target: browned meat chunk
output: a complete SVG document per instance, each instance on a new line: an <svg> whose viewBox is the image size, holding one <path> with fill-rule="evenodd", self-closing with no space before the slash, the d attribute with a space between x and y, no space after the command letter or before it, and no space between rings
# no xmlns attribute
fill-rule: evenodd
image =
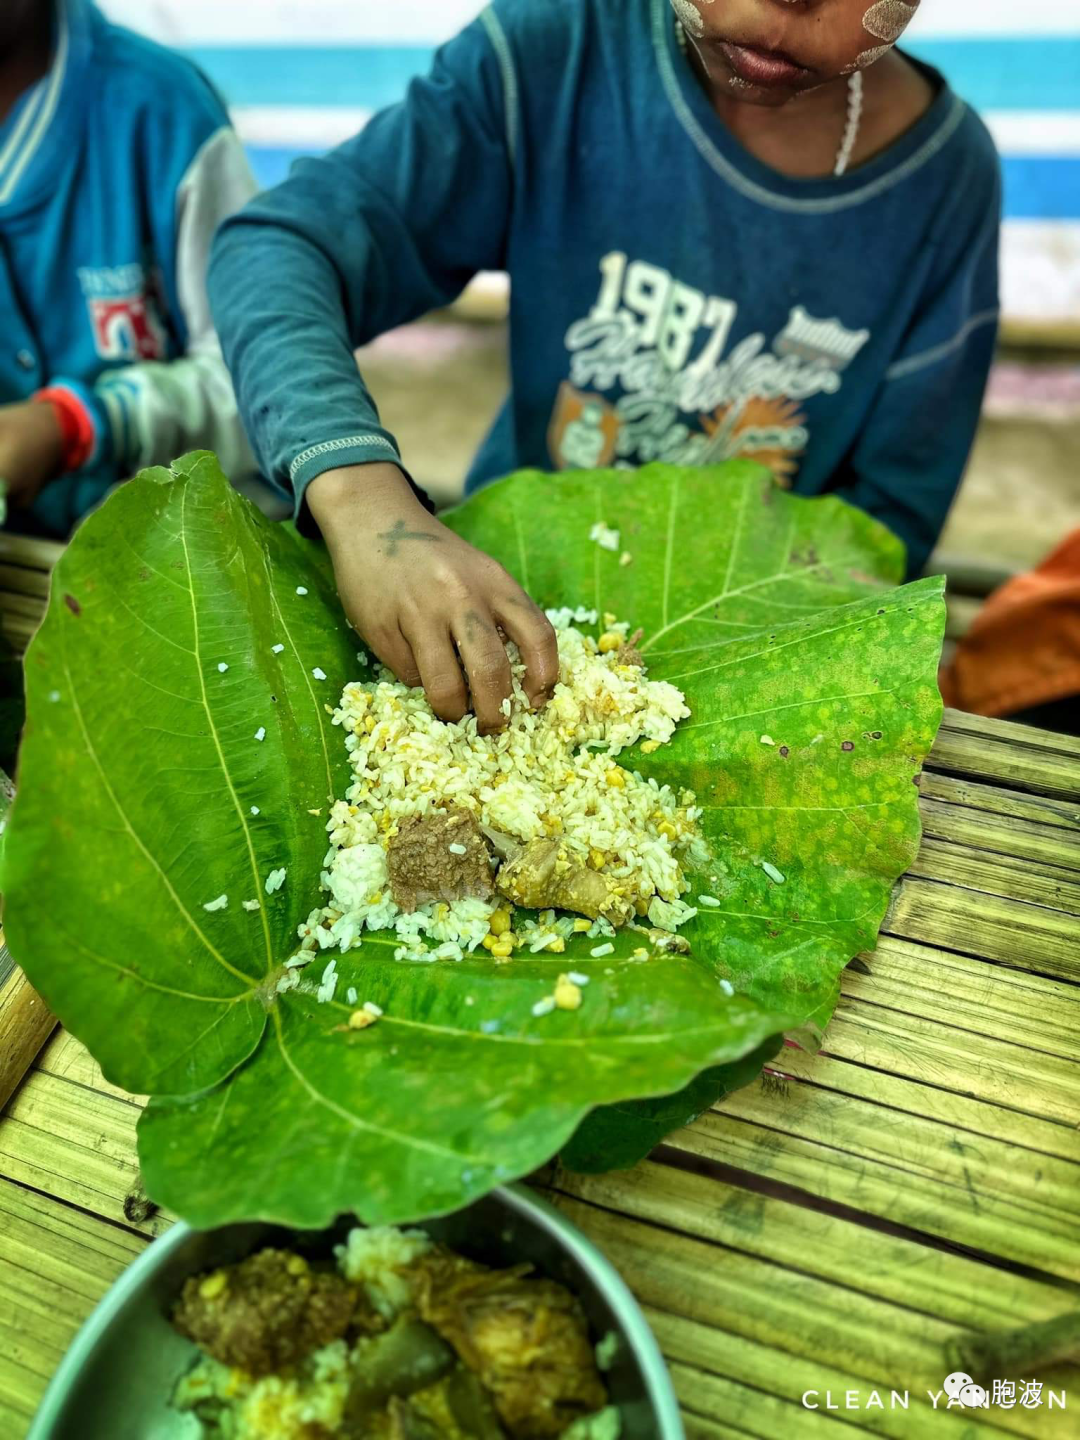
<svg viewBox="0 0 1080 1440"><path fill-rule="evenodd" d="M335 1274L314 1271L300 1255L268 1248L239 1263L187 1280L173 1316L174 1326L215 1360L259 1377L295 1364L310 1353L345 1334L358 1307L359 1291Z"/></svg>
<svg viewBox="0 0 1080 1440"><path fill-rule="evenodd" d="M645 662L638 646L644 635L644 629L638 629L618 651L618 664L626 666L632 666L645 669Z"/></svg>
<svg viewBox="0 0 1080 1440"><path fill-rule="evenodd" d="M453 809L446 813L407 817L400 822L398 832L391 840L388 849L388 869L394 902L407 914L436 901L450 902L465 898L491 899L494 893L488 848L474 816L462 809Z"/></svg>
<svg viewBox="0 0 1080 1440"><path fill-rule="evenodd" d="M603 1408L607 1397L595 1364L585 1319L576 1300L563 1286L543 1279L524 1279L521 1269L495 1273L440 1248L423 1256L409 1272L416 1282L417 1301L422 1318L450 1343L493 1399L498 1415L513 1440L553 1440L576 1420Z"/></svg>
<svg viewBox="0 0 1080 1440"><path fill-rule="evenodd" d="M624 924L634 915L633 902L621 894L618 882L611 877L590 869L586 865L570 856L561 841L541 839L529 842L499 870L496 883L500 893L517 905L531 909L559 908L596 919L602 916L616 926Z"/></svg>

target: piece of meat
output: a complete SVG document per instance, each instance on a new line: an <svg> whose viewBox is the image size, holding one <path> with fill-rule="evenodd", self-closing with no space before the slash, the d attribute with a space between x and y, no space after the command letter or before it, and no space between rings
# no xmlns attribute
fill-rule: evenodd
<svg viewBox="0 0 1080 1440"><path fill-rule="evenodd" d="M644 635L644 629L638 629L619 650L617 659L619 665L638 667L644 669L645 663L641 651L637 648Z"/></svg>
<svg viewBox="0 0 1080 1440"><path fill-rule="evenodd" d="M215 1360L258 1377L282 1370L346 1333L361 1302L358 1289L335 1274L314 1271L299 1254L267 1248L241 1262L186 1281L173 1315L173 1326Z"/></svg>
<svg viewBox="0 0 1080 1440"><path fill-rule="evenodd" d="M635 914L633 901L620 893L619 881L590 868L570 855L561 840L537 839L529 842L499 869L496 881L498 892L517 905L530 909L558 908L587 916L592 919L603 917L616 926L624 924Z"/></svg>
<svg viewBox="0 0 1080 1440"><path fill-rule="evenodd" d="M548 1280L523 1278L522 1267L503 1272L492 1271L440 1248L426 1253L409 1269L422 1318L450 1343L493 1399L498 1415L513 1440L555 1440L576 1420L601 1409L608 1399L595 1364L585 1318L575 1298L562 1286Z"/></svg>
<svg viewBox="0 0 1080 1440"><path fill-rule="evenodd" d="M395 902L405 914L436 901L450 902L464 898L491 899L494 894L489 851L476 819L466 810L456 808L447 812L408 817L399 822L398 832L389 843L387 857L391 889ZM464 847L465 853L460 855L449 849L451 845Z"/></svg>

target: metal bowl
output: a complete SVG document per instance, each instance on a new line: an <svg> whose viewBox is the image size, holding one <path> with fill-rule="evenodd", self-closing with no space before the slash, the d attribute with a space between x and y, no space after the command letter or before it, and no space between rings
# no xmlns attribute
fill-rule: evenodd
<svg viewBox="0 0 1080 1440"><path fill-rule="evenodd" d="M236 1224L201 1233L179 1224L149 1246L116 1282L78 1334L49 1387L27 1440L194 1440L200 1430L194 1417L169 1408L175 1384L193 1363L197 1350L173 1330L167 1317L187 1277L241 1259L266 1244L293 1245L312 1256L327 1256L357 1222L345 1218L327 1231L298 1232L263 1223ZM529 1260L542 1275L563 1283L580 1299L596 1340L614 1332L619 1343L605 1381L622 1418L622 1440L686 1440L669 1376L653 1335L626 1285L602 1254L556 1210L519 1186L499 1189L466 1209L421 1226L436 1239L485 1264L501 1267Z"/></svg>

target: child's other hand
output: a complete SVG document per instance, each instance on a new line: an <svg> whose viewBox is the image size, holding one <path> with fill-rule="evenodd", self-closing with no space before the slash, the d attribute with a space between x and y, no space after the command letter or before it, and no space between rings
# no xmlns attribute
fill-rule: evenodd
<svg viewBox="0 0 1080 1440"><path fill-rule="evenodd" d="M306 493L309 508L329 547L345 613L367 644L405 685L422 685L436 715L447 721L459 721L472 704L482 734L505 727L502 703L511 693L510 669L499 631L517 644L527 668L524 687L532 705L545 704L558 680L558 653L554 631L543 613L496 561L466 543L424 510L399 469L392 464L368 464L326 472L310 483Z"/></svg>
<svg viewBox="0 0 1080 1440"><path fill-rule="evenodd" d="M30 505L44 485L59 475L63 457L63 436L52 404L37 402L24 402L0 406L0 477L5 483L9 502L18 506Z"/></svg>

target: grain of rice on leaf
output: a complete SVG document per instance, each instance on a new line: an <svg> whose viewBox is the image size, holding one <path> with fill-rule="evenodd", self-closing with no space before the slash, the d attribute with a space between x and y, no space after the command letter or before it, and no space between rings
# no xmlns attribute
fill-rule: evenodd
<svg viewBox="0 0 1080 1440"><path fill-rule="evenodd" d="M84 524L59 565L48 617L27 658L28 727L3 871L10 949L64 1023L89 1045L110 1080L156 1097L140 1125L140 1158L151 1195L200 1226L252 1215L317 1226L345 1208L386 1223L451 1209L550 1158L595 1108L677 1093L703 1071L762 1053L786 1030L827 1021L842 964L873 939L889 889L917 842L914 776L941 713L933 682L944 613L937 582L891 591L903 563L897 542L839 501L803 502L776 491L755 467L513 478L483 492L449 517L454 528L501 559L542 605L593 605L646 628L641 648L651 673L684 689L693 713L661 753L626 752L620 762L697 792L716 859L693 885L721 902L689 924L694 954L637 960L640 937L620 931L608 956L582 935L562 955L422 964L395 962L393 938L375 935L335 959L334 999L324 1003L286 976L300 921L320 903L326 808L348 785L346 752L325 708L360 671L356 638L343 623L321 549L268 522L229 487L212 456L196 454L131 482ZM565 970L588 976L587 1001L574 1011L532 1012ZM598 521L618 529L632 566L588 538ZM351 1028L349 993L381 1010L377 1025ZM265 879L283 868L288 880L270 893Z"/></svg>

